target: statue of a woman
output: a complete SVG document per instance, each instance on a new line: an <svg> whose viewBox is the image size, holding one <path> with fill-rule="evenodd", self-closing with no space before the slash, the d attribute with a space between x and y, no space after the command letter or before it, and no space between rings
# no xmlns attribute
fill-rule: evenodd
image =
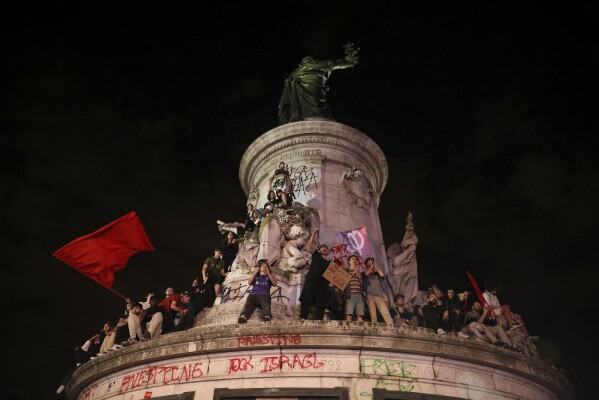
<svg viewBox="0 0 599 400"><path fill-rule="evenodd" d="M358 61L357 53L359 49L353 50L353 44L349 43L344 46L346 55L344 59L320 61L308 56L303 58L298 68L291 73L284 83L284 87L279 104L279 120L281 125L291 122L299 121L309 117L331 118L331 111L325 95L329 89L325 84L333 70L350 68L356 65Z"/></svg>
<svg viewBox="0 0 599 400"><path fill-rule="evenodd" d="M416 250L418 239L414 231L414 225L412 221L413 215L409 211L407 219L406 231L402 242L400 251L398 244L394 244L390 246L387 252L391 269L389 280L393 288L394 294L400 294L404 295L406 304L410 302L418 295L418 286L417 267Z"/></svg>

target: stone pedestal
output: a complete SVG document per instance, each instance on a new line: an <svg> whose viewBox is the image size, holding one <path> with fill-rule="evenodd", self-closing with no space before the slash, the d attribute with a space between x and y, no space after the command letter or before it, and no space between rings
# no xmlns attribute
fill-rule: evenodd
<svg viewBox="0 0 599 400"><path fill-rule="evenodd" d="M373 400L377 391L384 390L384 398L430 399L568 400L573 398L572 389L565 377L554 368L540 359L520 354L488 344L451 336L443 338L424 328L395 327L383 324L334 321L274 321L266 324L251 321L247 324L217 325L197 327L184 332L175 333L120 349L84 364L75 372L66 392L70 399L91 400L123 400L161 397L199 399L215 399L219 393L229 390L230 398L297 398L312 393L312 397L325 397L336 387L344 394L335 398L354 400Z"/></svg>
<svg viewBox="0 0 599 400"><path fill-rule="evenodd" d="M387 184L388 168L384 154L375 142L363 133L353 128L333 121L321 119L312 119L279 126L262 135L249 146L242 159L239 172L241 184L248 197L248 202L260 207L265 204L273 175L280 162L288 164L297 202L317 208L321 217L320 242L329 245L334 256L346 264L348 255L336 233L365 226L370 244L371 254L379 264L387 267L387 263L378 213L379 197Z"/></svg>
<svg viewBox="0 0 599 400"><path fill-rule="evenodd" d="M161 397L171 399L298 398L303 396L358 400L381 398L489 399L566 400L573 398L572 388L561 373L541 359L470 339L461 339L454 336L441 337L429 329L381 324L338 321L301 321L296 319L297 305L303 274L275 269L278 285L271 290L273 322L262 322L258 311L247 324L236 324L237 318L248 292L248 270L240 267L227 276L221 303L197 319L198 326L187 331L170 334L113 351L84 364L76 370L67 389L68 398L86 400L123 400ZM250 202L259 207L265 203L272 175L281 160L289 165L297 201L317 209L320 215L321 242L329 245L334 256L345 263L348 257L336 233L365 226L373 255L379 265L387 267L378 213L379 198L387 181L387 164L381 149L366 135L350 127L328 120L310 120L280 126L262 135L247 150L240 165L240 180Z"/></svg>

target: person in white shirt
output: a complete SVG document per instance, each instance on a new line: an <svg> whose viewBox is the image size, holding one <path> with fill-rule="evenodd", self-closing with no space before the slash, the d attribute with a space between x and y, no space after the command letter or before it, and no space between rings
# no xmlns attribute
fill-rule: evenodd
<svg viewBox="0 0 599 400"><path fill-rule="evenodd" d="M515 329L521 327L528 336L528 334L520 316L512 313L509 305L501 305L497 297L497 293L501 290L499 284L492 282L488 282L485 286L485 291L483 294L485 301L488 305L490 310L495 318L504 317L510 329Z"/></svg>

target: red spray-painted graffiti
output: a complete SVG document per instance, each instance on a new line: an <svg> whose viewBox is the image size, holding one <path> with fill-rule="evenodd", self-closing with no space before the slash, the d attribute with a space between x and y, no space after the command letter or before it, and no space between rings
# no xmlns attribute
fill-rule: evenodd
<svg viewBox="0 0 599 400"><path fill-rule="evenodd" d="M348 250L345 244L341 243L336 245L331 246L331 250L333 255L333 258L339 260L341 266L344 267L349 265L348 259L351 254ZM360 270L364 270L363 260L358 255L358 266Z"/></svg>
<svg viewBox="0 0 599 400"><path fill-rule="evenodd" d="M96 387L97 389L97 384L92 384L83 391L82 392L79 397L80 400L88 400L93 399L95 392Z"/></svg>
<svg viewBox="0 0 599 400"><path fill-rule="evenodd" d="M266 373L278 370L317 370L324 367L325 362L318 359L315 353L302 354L295 354L264 357L254 362L252 356L248 357L233 358L229 360L229 365L227 369L228 374L245 371L252 371L256 370L260 373Z"/></svg>
<svg viewBox="0 0 599 400"><path fill-rule="evenodd" d="M124 376L119 392L122 393L147 385L152 385L156 384L161 385L166 385L174 383L188 382L200 378L205 374L202 370L202 361L181 366L156 366L148 368L136 373Z"/></svg>
<svg viewBox="0 0 599 400"><path fill-rule="evenodd" d="M285 346L293 344L301 344L301 336L298 334L292 335L270 334L268 335L257 335L241 337L237 338L238 347L245 347L259 345L276 345Z"/></svg>
<svg viewBox="0 0 599 400"><path fill-rule="evenodd" d="M229 359L229 364L227 368L227 374L231 374L242 371L254 370L254 366L252 362L252 356L248 357L234 358Z"/></svg>

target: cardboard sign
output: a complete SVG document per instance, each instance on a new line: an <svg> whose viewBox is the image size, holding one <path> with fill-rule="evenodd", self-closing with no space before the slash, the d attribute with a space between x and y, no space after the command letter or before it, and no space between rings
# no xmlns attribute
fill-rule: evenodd
<svg viewBox="0 0 599 400"><path fill-rule="evenodd" d="M346 287L351 279L351 274L344 270L344 269L333 262L331 262L326 270L322 276L338 288L343 291Z"/></svg>

